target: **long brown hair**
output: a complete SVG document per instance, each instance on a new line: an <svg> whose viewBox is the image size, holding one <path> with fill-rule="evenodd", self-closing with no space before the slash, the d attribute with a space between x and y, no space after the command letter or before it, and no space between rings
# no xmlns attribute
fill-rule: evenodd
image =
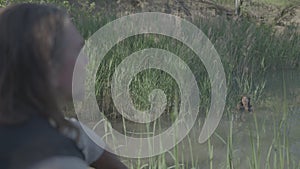
<svg viewBox="0 0 300 169"><path fill-rule="evenodd" d="M55 90L51 82L52 73L55 66L59 65L61 40L66 20L68 18L66 13L62 10L50 5L33 4L25 3L8 7L1 12L0 17L0 124L17 124L27 119L33 114L38 114L46 118L53 120L60 129L71 124L65 120L57 102ZM27 107L35 111L25 111Z"/></svg>

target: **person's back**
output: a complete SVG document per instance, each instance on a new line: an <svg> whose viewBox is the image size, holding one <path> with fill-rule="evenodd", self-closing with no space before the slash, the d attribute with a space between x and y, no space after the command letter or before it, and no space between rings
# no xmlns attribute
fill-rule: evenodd
<svg viewBox="0 0 300 169"><path fill-rule="evenodd" d="M36 115L33 115L30 119L20 124L16 125L0 125L0 164L2 164L2 167L6 169L16 169L23 168L25 169L32 166L40 161L50 158L55 157L75 157L80 159L84 159L83 155L78 148L73 140L64 136L48 123L46 119L43 118Z"/></svg>
<svg viewBox="0 0 300 169"><path fill-rule="evenodd" d="M34 4L20 4L8 7L0 12L0 139L0 169L24 169L28 168L33 169L62 168L66 169L70 168L75 169L90 166L97 168L128 168L112 155L104 150L105 146L100 147L93 142L84 131L76 120L71 120L65 119L58 102L66 102L72 100L72 75L77 56L83 45L84 40L78 32L65 12L53 6ZM84 66L85 62L78 65Z"/></svg>

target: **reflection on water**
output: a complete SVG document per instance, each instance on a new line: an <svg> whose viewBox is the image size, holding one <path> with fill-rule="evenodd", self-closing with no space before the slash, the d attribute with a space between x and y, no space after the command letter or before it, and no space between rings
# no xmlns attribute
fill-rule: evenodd
<svg viewBox="0 0 300 169"><path fill-rule="evenodd" d="M290 156L298 165L300 157L300 125L298 125L300 122L300 71L286 71L284 72L278 72L270 73L267 77L267 85L265 90L266 96L266 103L262 106L258 106L254 105L256 111L252 114L248 113L245 114L245 121L237 120L232 121L226 118L222 119L216 131L210 140L213 147L213 168L226 168L228 154L227 145L231 121L233 125L232 132L232 160L235 168L240 169L250 168L251 160L253 160L253 153L255 153L260 161L261 168L265 168L265 164L268 156L271 164L274 159L274 152L282 150L284 143L280 144L281 137L286 135L288 139L285 144L285 148L289 148ZM192 163L197 163L199 168L209 168L209 156L207 143L201 144L197 142L201 129L200 125L195 125L188 137L183 140L178 146L178 154L177 159L182 163L190 167ZM126 128L127 134L136 133L144 133L146 138L154 124L150 124L149 128L132 123L126 123ZM174 158L167 153L165 157L168 165L174 165ZM284 113L285 105L287 109L286 129L281 125ZM114 128L124 133L123 125L119 123L113 123ZM163 131L172 124L160 123L160 130ZM286 103L284 99L283 81L286 87ZM150 132L150 134L159 134ZM256 124L254 118L256 118Z"/></svg>
<svg viewBox="0 0 300 169"><path fill-rule="evenodd" d="M284 107L283 102L284 95L283 90L283 82L285 82L286 88L287 105L289 117L288 115L287 120L288 128L287 132L289 140L290 152L297 158L299 163L300 155L300 124L299 126L300 120L300 70L292 71L277 72L271 73L267 80L269 84L266 90L269 97L274 97L274 100L278 100L273 104L280 108ZM279 109L278 116L280 116L283 112Z"/></svg>

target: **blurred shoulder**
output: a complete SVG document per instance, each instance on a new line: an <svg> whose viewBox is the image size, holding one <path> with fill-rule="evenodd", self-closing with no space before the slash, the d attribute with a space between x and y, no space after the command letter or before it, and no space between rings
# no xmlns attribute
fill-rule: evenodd
<svg viewBox="0 0 300 169"><path fill-rule="evenodd" d="M58 157L54 157L47 159L43 160L35 165L30 167L30 169L88 169L88 165L82 159L74 157L64 156L56 156Z"/></svg>
<svg viewBox="0 0 300 169"><path fill-rule="evenodd" d="M89 164L93 163L95 161L103 154L106 147L105 143L104 142L99 135L98 135L92 130L74 118L67 118L71 123L79 129L79 140L77 141L76 142L79 149L81 150L85 157L85 161ZM75 139L76 138L75 133L66 133L67 135L73 139Z"/></svg>

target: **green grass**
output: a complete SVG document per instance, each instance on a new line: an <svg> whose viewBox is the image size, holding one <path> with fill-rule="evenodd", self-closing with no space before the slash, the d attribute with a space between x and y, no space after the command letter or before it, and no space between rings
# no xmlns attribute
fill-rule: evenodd
<svg viewBox="0 0 300 169"><path fill-rule="evenodd" d="M287 31L279 36L273 35L273 31L270 27L264 26L257 26L251 22L245 21L237 22L220 18L222 19L209 21L201 20L196 21L195 24L202 29L210 39L219 53L223 63L226 74L227 81L227 85L229 89L228 98L229 103L236 102L240 95L244 94L249 95L257 104L261 99L264 88L266 84L265 77L268 71L284 68L296 68L299 63L300 50L295 47L300 45L300 37L291 30ZM110 83L114 68L126 57L132 53L145 48L158 48L167 50L181 57L189 66L194 74L201 92L202 100L201 105L209 105L210 96L210 83L205 68L193 52L181 43L173 39L158 35L149 35L145 36L139 35L140 36L130 37L116 45L105 57L103 63L99 66L98 76L99 78L96 85L97 93L100 104L102 104L104 98L110 99L110 96L106 96L110 90ZM149 108L148 95L154 89L159 88L167 93L168 105L167 113L174 112L174 105L177 105L180 101L175 99L179 92L178 86L170 75L158 70L148 70L140 73L133 79L130 87L133 101L138 108L144 110ZM112 107L113 105L100 105L100 107ZM112 109L102 111L111 113ZM104 103L112 104L112 100Z"/></svg>

